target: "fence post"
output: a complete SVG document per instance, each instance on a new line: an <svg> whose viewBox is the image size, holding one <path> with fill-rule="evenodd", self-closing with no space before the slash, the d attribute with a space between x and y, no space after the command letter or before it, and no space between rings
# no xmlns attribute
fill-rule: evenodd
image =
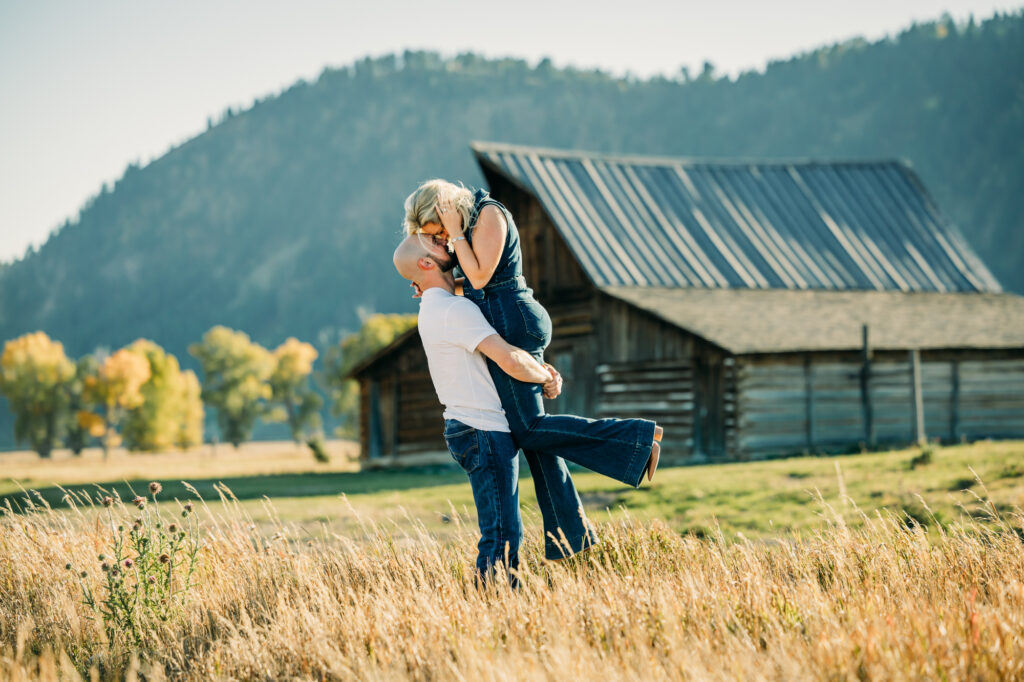
<svg viewBox="0 0 1024 682"><path fill-rule="evenodd" d="M804 372L805 388L806 448L808 453L814 453L814 425L815 417L814 408L812 356L809 353L804 356Z"/></svg>
<svg viewBox="0 0 1024 682"><path fill-rule="evenodd" d="M911 366L912 392L913 410L912 414L914 427L914 440L919 445L923 445L926 441L924 419L923 400L921 384L920 351L916 349L909 351L909 358Z"/></svg>
<svg viewBox="0 0 1024 682"><path fill-rule="evenodd" d="M873 412L870 387L872 351L870 344L869 329L868 324L862 324L862 350L861 357L862 363L860 381L865 443L871 448L876 447L876 437L873 419Z"/></svg>

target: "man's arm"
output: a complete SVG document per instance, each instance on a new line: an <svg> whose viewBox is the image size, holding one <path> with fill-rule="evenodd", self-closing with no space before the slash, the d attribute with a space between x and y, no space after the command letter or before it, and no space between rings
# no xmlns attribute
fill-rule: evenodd
<svg viewBox="0 0 1024 682"><path fill-rule="evenodd" d="M545 384L553 379L551 373L531 355L526 351L509 344L496 333L487 337L477 346L477 350L496 363L505 373L518 380L529 383Z"/></svg>

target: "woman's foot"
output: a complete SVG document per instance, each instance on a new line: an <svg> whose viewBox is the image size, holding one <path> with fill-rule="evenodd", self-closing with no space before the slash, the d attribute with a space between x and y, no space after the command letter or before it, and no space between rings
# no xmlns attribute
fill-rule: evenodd
<svg viewBox="0 0 1024 682"><path fill-rule="evenodd" d="M658 465L660 457L660 444L656 441L652 444L651 454L646 469L647 477L649 482L653 480L653 477Z"/></svg>
<svg viewBox="0 0 1024 682"><path fill-rule="evenodd" d="M656 425L654 433L654 442L661 442L664 430L663 427Z"/></svg>

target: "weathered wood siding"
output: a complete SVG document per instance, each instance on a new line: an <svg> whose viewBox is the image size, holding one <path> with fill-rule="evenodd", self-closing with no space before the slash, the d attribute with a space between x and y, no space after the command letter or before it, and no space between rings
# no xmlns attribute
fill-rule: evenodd
<svg viewBox="0 0 1024 682"><path fill-rule="evenodd" d="M736 454L739 458L755 458L788 453L850 450L869 444L861 382L861 363L851 360L842 361L829 354L802 356L796 355L738 359L737 366L738 436ZM1024 437L1024 359L987 359L978 351L970 361L940 357L921 360L921 390L924 413L924 436L951 442L963 439ZM903 445L915 441L915 428L911 362L908 356L892 353L870 364L869 401L876 445Z"/></svg>
<svg viewBox="0 0 1024 682"><path fill-rule="evenodd" d="M639 417L653 419L665 426L667 436L662 450L666 461L690 463L724 458L735 442L735 378L732 358L698 338L619 300L600 294L594 297L592 352L596 359L591 390L596 399L591 410L583 413L606 417Z"/></svg>
<svg viewBox="0 0 1024 682"><path fill-rule="evenodd" d="M995 438L1024 438L1024 359L1006 359L993 361L975 360L959 362L959 419L958 429L962 438L971 439L990 437Z"/></svg>
<svg viewBox="0 0 1024 682"><path fill-rule="evenodd" d="M665 447L667 457L690 459L695 455L693 420L695 400L693 368L689 360L677 361L656 361L603 364L595 368L599 381L596 416L600 418L616 417L621 418L637 417L655 420L665 428L668 435Z"/></svg>
<svg viewBox="0 0 1024 682"><path fill-rule="evenodd" d="M363 458L391 457L403 454L444 451L446 447L443 438L443 406L439 403L430 377L426 359L419 337L417 334L385 361L360 376L360 436Z"/></svg>

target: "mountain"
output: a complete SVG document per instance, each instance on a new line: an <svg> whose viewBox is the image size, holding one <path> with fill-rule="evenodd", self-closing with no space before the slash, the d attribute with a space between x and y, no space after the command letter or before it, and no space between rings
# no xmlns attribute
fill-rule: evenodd
<svg viewBox="0 0 1024 682"><path fill-rule="evenodd" d="M132 164L112 188L105 187L38 250L0 268L0 341L38 328L64 342L69 354L77 355L147 336L195 368L186 348L215 323L242 329L269 347L293 335L323 348L357 326L365 312L414 310L407 287L394 273L389 257L400 232L403 198L424 179L439 176L477 186L483 182L467 145L473 139L610 152L708 157L904 158L910 161L948 218L960 228L1006 289L1024 293L1024 232L1019 225L1024 202L1024 13L959 25L947 19L910 27L899 35L873 43L857 40L819 49L734 78L717 78L710 63L700 75L640 80L511 59L489 60L470 54L448 59L426 52L406 52L324 71L315 83L302 82L239 113L229 111L205 132L142 168ZM0 423L0 439L10 438L10 429Z"/></svg>

